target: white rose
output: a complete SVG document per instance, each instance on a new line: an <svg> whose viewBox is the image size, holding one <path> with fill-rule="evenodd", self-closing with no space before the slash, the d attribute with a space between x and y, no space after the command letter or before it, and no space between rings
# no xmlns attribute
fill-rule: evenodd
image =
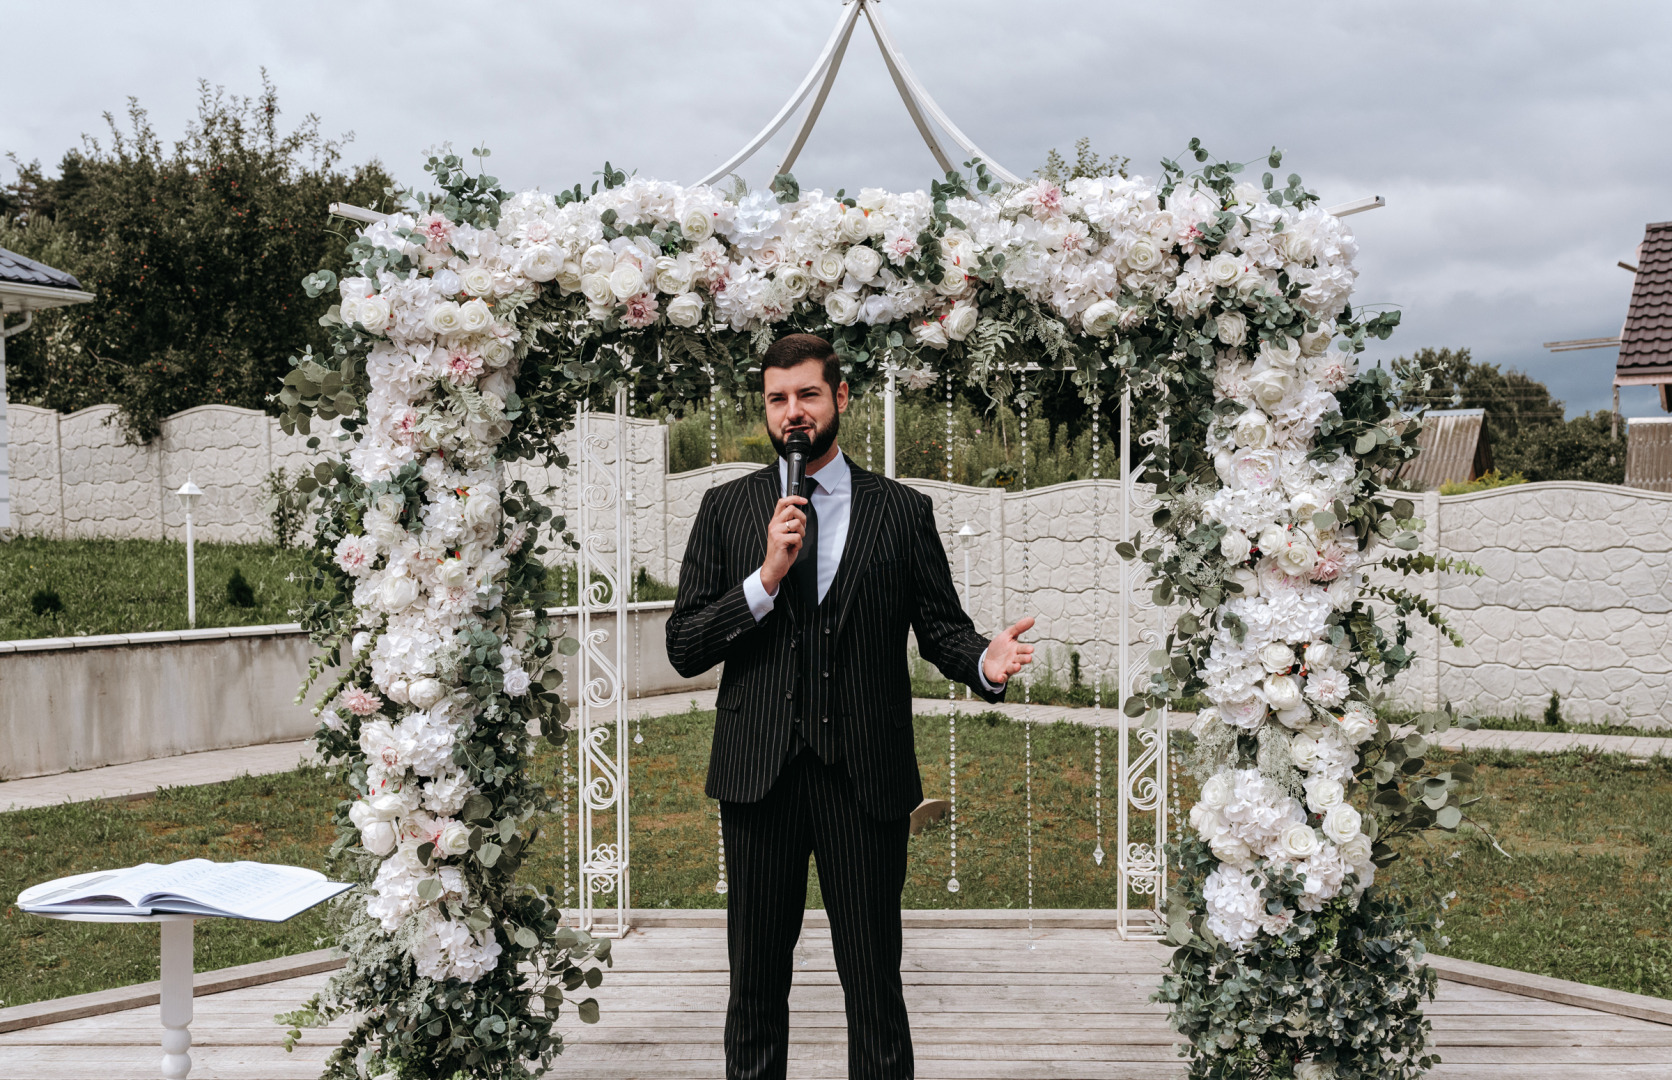
<svg viewBox="0 0 1672 1080"><path fill-rule="evenodd" d="M1262 665L1269 674L1286 673L1293 667L1296 659L1293 651L1287 644L1280 642L1271 642L1259 650L1259 657Z"/></svg>
<svg viewBox="0 0 1672 1080"><path fill-rule="evenodd" d="M370 334L381 335L386 330L392 314L390 301L379 295L364 298L357 303L355 318Z"/></svg>
<svg viewBox="0 0 1672 1080"><path fill-rule="evenodd" d="M473 266L466 269L460 276L461 284L464 290L474 296L480 297L489 295L493 292L494 284L493 272L482 266Z"/></svg>
<svg viewBox="0 0 1672 1080"><path fill-rule="evenodd" d="M631 260L624 259L617 264L609 276L609 285L615 300L625 300L644 291L646 283L643 273L637 264Z"/></svg>
<svg viewBox="0 0 1672 1080"><path fill-rule="evenodd" d="M527 250L519 262L519 272L531 281L542 282L554 280L564 268L564 263L555 247L551 245L538 245Z"/></svg>
<svg viewBox="0 0 1672 1080"><path fill-rule="evenodd" d="M1291 730L1300 731L1307 727L1312 718L1310 710L1303 706L1276 711L1272 714L1278 722Z"/></svg>
<svg viewBox="0 0 1672 1080"><path fill-rule="evenodd" d="M1231 529L1221 540L1219 549L1223 557L1232 564L1241 564L1247 560L1251 552L1251 544L1246 534L1236 529Z"/></svg>
<svg viewBox="0 0 1672 1080"><path fill-rule="evenodd" d="M491 368L502 368L514 357L514 351L511 345L507 342L494 337L483 344L480 351L485 364Z"/></svg>
<svg viewBox="0 0 1672 1080"><path fill-rule="evenodd" d="M530 677L526 671L520 668L514 668L504 674L503 684L506 693L512 696L521 696L527 693L530 687Z"/></svg>
<svg viewBox="0 0 1672 1080"><path fill-rule="evenodd" d="M918 344L937 348L945 348L948 342L948 338L938 319L931 319L921 322L914 323L912 327L912 334L914 339Z"/></svg>
<svg viewBox="0 0 1672 1080"><path fill-rule="evenodd" d="M805 270L796 266L779 269L773 278L786 296L793 300L799 300L806 296L811 287L811 278Z"/></svg>
<svg viewBox="0 0 1672 1080"><path fill-rule="evenodd" d="M856 296L845 291L834 291L825 299L825 309L832 322L841 325L851 325L858 319L860 311L860 302Z"/></svg>
<svg viewBox="0 0 1672 1080"><path fill-rule="evenodd" d="M461 306L459 310L460 329L467 333L478 333L490 326L493 320L491 310L482 299L472 299Z"/></svg>
<svg viewBox="0 0 1672 1080"><path fill-rule="evenodd" d="M467 522L474 527L482 528L497 524L501 511L501 507L497 499L491 494L485 492L472 495L466 500L464 515Z"/></svg>
<svg viewBox="0 0 1672 1080"><path fill-rule="evenodd" d="M1288 540L1287 531L1281 526L1274 523L1265 527L1259 534L1257 544L1263 555L1273 555L1287 544Z"/></svg>
<svg viewBox="0 0 1672 1080"><path fill-rule="evenodd" d="M839 253L832 251L821 252L814 261L811 269L814 276L825 283L834 283L840 280L847 272L845 262Z"/></svg>
<svg viewBox="0 0 1672 1080"><path fill-rule="evenodd" d="M1311 262L1315 253L1315 245L1308 230L1293 228L1285 232L1281 238L1280 245L1284 258L1291 263L1306 264Z"/></svg>
<svg viewBox="0 0 1672 1080"><path fill-rule="evenodd" d="M1270 418L1263 412L1257 409L1249 409L1238 418L1234 430L1234 437L1238 445L1252 449L1264 449L1272 445L1273 433Z"/></svg>
<svg viewBox="0 0 1672 1080"><path fill-rule="evenodd" d="M857 242L866 238L870 232L870 221L862 210L854 208L847 208L840 220L838 228L838 234L842 240L851 243Z"/></svg>
<svg viewBox="0 0 1672 1080"><path fill-rule="evenodd" d="M1279 347L1268 341L1262 343L1258 358L1267 362L1269 366L1287 371L1293 371L1298 365L1301 352L1299 344L1291 339L1287 345Z"/></svg>
<svg viewBox="0 0 1672 1080"><path fill-rule="evenodd" d="M677 295L690 291L694 277L694 269L689 259L664 256L657 261L656 287L660 292L670 295Z"/></svg>
<svg viewBox="0 0 1672 1080"><path fill-rule="evenodd" d="M1295 387L1295 379L1291 373L1277 368L1270 368L1250 375L1246 381L1249 392L1262 407L1268 410L1274 410Z"/></svg>
<svg viewBox="0 0 1672 1080"><path fill-rule="evenodd" d="M441 301L431 306L426 319L427 324L431 330L439 334L450 334L458 332L460 328L460 307L455 301Z"/></svg>
<svg viewBox="0 0 1672 1080"><path fill-rule="evenodd" d="M464 854L469 848L469 828L461 822L452 821L442 828L435 842L437 852L442 856L454 857Z"/></svg>
<svg viewBox="0 0 1672 1080"><path fill-rule="evenodd" d="M1266 702L1254 696L1234 701L1221 703L1220 708L1223 721L1228 725L1253 730L1262 723L1268 711Z"/></svg>
<svg viewBox="0 0 1672 1080"><path fill-rule="evenodd" d="M1303 355L1312 358L1318 357L1325 354L1333 340L1332 335L1328 330L1322 329L1303 334L1300 339L1300 349Z"/></svg>
<svg viewBox="0 0 1672 1080"><path fill-rule="evenodd" d="M1371 840L1362 833L1337 846L1341 857L1348 865L1357 867L1370 864L1373 856L1373 846Z"/></svg>
<svg viewBox="0 0 1672 1080"><path fill-rule="evenodd" d="M361 799L355 801L351 806L349 812L350 819L355 828L363 830L366 826L380 819L366 800Z"/></svg>
<svg viewBox="0 0 1672 1080"><path fill-rule="evenodd" d="M1238 312L1225 312L1217 317L1217 337L1220 342L1232 348L1241 346L1246 341L1247 325L1246 317Z"/></svg>
<svg viewBox="0 0 1672 1080"><path fill-rule="evenodd" d="M601 244L594 244L581 256L581 274L603 273L607 274L615 266L616 258L615 254L608 246Z"/></svg>
<svg viewBox="0 0 1672 1080"><path fill-rule="evenodd" d="M1309 668L1323 668L1332 666L1335 658L1335 648L1327 642L1315 642L1307 646L1305 653L1305 662Z"/></svg>
<svg viewBox="0 0 1672 1080"><path fill-rule="evenodd" d="M443 699L448 694L443 684L438 679L426 677L412 682L408 692L410 703L420 709L429 709Z"/></svg>
<svg viewBox="0 0 1672 1080"><path fill-rule="evenodd" d="M579 260L569 259L564 261L558 271L555 279L561 288L567 292L579 291L581 285L581 278L582 274Z"/></svg>
<svg viewBox="0 0 1672 1080"><path fill-rule="evenodd" d="M1358 591L1356 583L1350 580L1350 576L1344 576L1329 584L1327 588L1327 593L1333 608L1339 611L1345 611L1351 609L1357 599Z"/></svg>
<svg viewBox="0 0 1672 1080"><path fill-rule="evenodd" d="M1369 739L1376 732L1376 720L1373 713L1362 702L1354 702L1348 706L1340 720L1340 731L1350 744L1357 745Z"/></svg>
<svg viewBox="0 0 1672 1080"><path fill-rule="evenodd" d="M398 833L393 823L388 821L375 821L369 823L361 829L361 844L370 853L380 856L387 856L394 850L398 841Z"/></svg>
<svg viewBox="0 0 1672 1080"><path fill-rule="evenodd" d="M846 271L861 283L870 282L880 269L883 261L881 255L871 247L860 245L849 249L844 261Z"/></svg>
<svg viewBox="0 0 1672 1080"><path fill-rule="evenodd" d="M1236 256L1223 252L1210 259L1207 268L1207 277L1215 287L1234 287L1242 274L1242 266Z"/></svg>
<svg viewBox="0 0 1672 1080"><path fill-rule="evenodd" d="M459 275L450 268L442 267L433 274L432 285L437 292L444 296L456 295L463 288Z"/></svg>
<svg viewBox="0 0 1672 1080"><path fill-rule="evenodd" d="M437 580L442 587L451 588L462 587L468 579L468 567L462 559L451 558L442 561L437 569Z"/></svg>
<svg viewBox="0 0 1672 1080"><path fill-rule="evenodd" d="M1296 823L1288 826L1280 833L1278 844L1279 850L1283 856L1294 861L1305 860L1316 854L1321 846L1317 834L1312 827L1303 823Z"/></svg>
<svg viewBox="0 0 1672 1080"><path fill-rule="evenodd" d="M398 613L411 606L418 598L420 592L418 582L402 573L385 578L380 590L380 598L384 607L392 613Z"/></svg>
<svg viewBox="0 0 1672 1080"><path fill-rule="evenodd" d="M1256 571L1246 567L1239 567L1230 572L1229 579L1241 587L1241 597L1248 598L1259 596L1261 591L1259 577Z"/></svg>
<svg viewBox="0 0 1672 1080"><path fill-rule="evenodd" d="M1345 796L1344 788L1338 781L1324 777L1308 780L1305 784L1307 807L1317 814L1326 814L1333 809L1343 804Z"/></svg>
<svg viewBox="0 0 1672 1080"><path fill-rule="evenodd" d="M1149 272L1157 267L1161 260L1161 254L1157 244L1147 237L1141 236L1134 240L1125 257L1126 264L1134 271L1141 273Z"/></svg>
<svg viewBox="0 0 1672 1080"><path fill-rule="evenodd" d="M1322 828L1326 836L1338 844L1345 844L1360 835L1362 820L1358 811L1350 805L1342 804L1328 810L1323 819Z"/></svg>
<svg viewBox="0 0 1672 1080"><path fill-rule="evenodd" d="M1222 808L1230 802L1234 791L1234 784L1229 774L1225 772L1217 772L1208 778L1201 786L1199 799L1200 803L1214 810Z"/></svg>
<svg viewBox="0 0 1672 1080"><path fill-rule="evenodd" d="M1308 576L1317 563L1318 553L1310 541L1303 538L1297 537L1279 549L1274 555L1279 568L1291 576Z"/></svg>
<svg viewBox="0 0 1672 1080"><path fill-rule="evenodd" d="M668 304L665 310L666 317L671 324L681 327L694 327L700 322L703 312L703 302L700 296L693 292L687 292L673 298Z"/></svg>
<svg viewBox="0 0 1672 1080"><path fill-rule="evenodd" d="M948 337L953 340L964 340L976 327L979 321L979 309L975 304L965 301L959 301L943 319L943 325Z"/></svg>
<svg viewBox="0 0 1672 1080"><path fill-rule="evenodd" d="M1213 808L1198 803L1192 807L1187 816L1187 822L1197 835L1205 840L1210 840L1224 832L1225 824Z"/></svg>
<svg viewBox="0 0 1672 1080"><path fill-rule="evenodd" d="M612 304L615 298L609 275L601 272L591 272L581 276L581 290L588 302L595 306L606 306Z"/></svg>
<svg viewBox="0 0 1672 1080"><path fill-rule="evenodd" d="M713 234L714 229L712 213L703 209L693 208L687 212L681 222L681 231L686 240L694 244L702 242Z"/></svg>
<svg viewBox="0 0 1672 1080"><path fill-rule="evenodd" d="M1295 1080L1332 1080L1336 1072L1330 1063L1314 1060L1299 1062L1295 1067Z"/></svg>
<svg viewBox="0 0 1672 1080"><path fill-rule="evenodd" d="M1245 867L1253 861L1254 853L1246 843L1229 832L1223 832L1209 839L1209 846L1216 858L1225 863L1239 867Z"/></svg>
<svg viewBox="0 0 1672 1080"><path fill-rule="evenodd" d="M1305 735L1297 735L1290 742L1289 750L1291 759L1297 768L1303 771L1309 771L1316 764L1319 747L1317 740Z"/></svg>
<svg viewBox="0 0 1672 1080"><path fill-rule="evenodd" d="M1091 304L1081 315L1081 323L1086 332L1099 337L1105 336L1118 325L1120 316L1120 307L1114 300L1104 299Z"/></svg>
<svg viewBox="0 0 1672 1080"><path fill-rule="evenodd" d="M1303 704L1303 700L1300 688L1292 677L1285 675L1272 675L1265 679L1262 685L1266 700L1274 710L1287 710L1296 708Z"/></svg>
<svg viewBox="0 0 1672 1080"><path fill-rule="evenodd" d="M372 643L372 636L370 632L362 630L354 635L351 642L350 656L358 656L363 654Z"/></svg>

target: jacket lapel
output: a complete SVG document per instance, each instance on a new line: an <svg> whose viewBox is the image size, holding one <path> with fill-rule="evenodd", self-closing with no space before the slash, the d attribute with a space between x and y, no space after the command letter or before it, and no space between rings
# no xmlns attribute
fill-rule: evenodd
<svg viewBox="0 0 1672 1080"><path fill-rule="evenodd" d="M867 570L881 526L883 485L876 475L853 464L850 460L852 496L846 542L843 555L826 602L834 599L838 606L837 633L841 634L857 591L856 585Z"/></svg>

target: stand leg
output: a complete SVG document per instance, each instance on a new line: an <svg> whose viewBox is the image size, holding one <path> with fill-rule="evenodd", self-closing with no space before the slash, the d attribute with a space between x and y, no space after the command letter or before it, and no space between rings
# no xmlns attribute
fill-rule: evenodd
<svg viewBox="0 0 1672 1080"><path fill-rule="evenodd" d="M189 1026L193 1013L193 921L189 920L161 921L161 1021L163 1026L161 1074L164 1080L185 1080L191 1068Z"/></svg>

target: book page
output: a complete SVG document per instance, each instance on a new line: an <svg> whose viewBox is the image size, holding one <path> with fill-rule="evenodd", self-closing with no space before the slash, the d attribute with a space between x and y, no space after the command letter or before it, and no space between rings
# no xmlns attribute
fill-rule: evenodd
<svg viewBox="0 0 1672 1080"><path fill-rule="evenodd" d="M86 875L74 884L54 888L51 882L25 890L18 898L22 909L51 913L122 914L147 915L153 911L283 921L352 887L348 884L329 882L322 874L306 868L244 861L222 864L203 859L192 859L170 864L142 864L126 869Z"/></svg>

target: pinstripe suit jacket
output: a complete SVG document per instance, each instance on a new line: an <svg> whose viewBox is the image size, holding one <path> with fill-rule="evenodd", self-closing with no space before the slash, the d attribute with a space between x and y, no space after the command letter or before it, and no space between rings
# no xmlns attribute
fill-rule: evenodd
<svg viewBox="0 0 1672 1080"><path fill-rule="evenodd" d="M881 819L908 815L923 798L915 754L907 648L907 628L914 629L922 656L990 702L1003 699L982 689L977 665L989 641L977 633L957 597L928 496L858 467L850 461L852 496L847 543L824 605L836 604L837 619L832 657L833 701L841 748L863 809ZM757 625L741 585L765 560L767 527L779 495L778 463L709 491L701 502L683 558L676 603L665 632L671 666L690 678L724 661L706 791L711 799L756 802L769 792L787 756L792 735L794 702L788 698L799 658L790 645L798 630L793 603L782 600Z"/></svg>

